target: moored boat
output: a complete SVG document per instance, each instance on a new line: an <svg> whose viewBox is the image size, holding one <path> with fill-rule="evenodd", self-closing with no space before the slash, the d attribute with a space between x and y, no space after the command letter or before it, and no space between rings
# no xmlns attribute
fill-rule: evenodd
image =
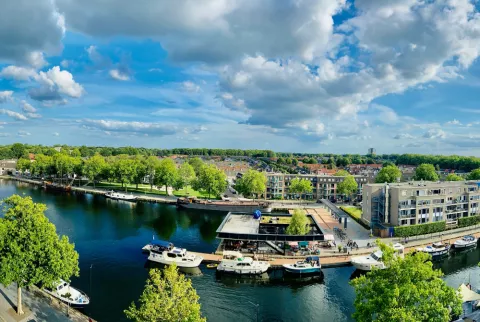
<svg viewBox="0 0 480 322"><path fill-rule="evenodd" d="M64 192L70 192L71 190L71 186L69 185L64 185L47 181L44 181L44 186L46 190L50 190Z"/></svg>
<svg viewBox="0 0 480 322"><path fill-rule="evenodd" d="M308 257L303 261L299 261L293 264L284 264L282 265L286 272L293 274L307 274L320 273L321 271L321 266L320 261L318 256L310 256L312 257Z"/></svg>
<svg viewBox="0 0 480 322"><path fill-rule="evenodd" d="M142 246L142 251L147 252L151 252L149 251L154 250L157 252L162 252L166 250L169 250L174 248L174 246L172 243L160 240L152 240L151 242L143 247Z"/></svg>
<svg viewBox="0 0 480 322"><path fill-rule="evenodd" d="M382 250L378 250L368 255L352 257L351 262L352 265L359 270L364 271L370 271L374 268L378 269L382 269L387 268L382 260L383 254ZM404 257L404 246L396 242L393 246L395 256Z"/></svg>
<svg viewBox="0 0 480 322"><path fill-rule="evenodd" d="M453 245L454 248L457 249L463 249L473 247L477 245L478 239L471 235L467 235L460 239L455 241Z"/></svg>
<svg viewBox="0 0 480 322"><path fill-rule="evenodd" d="M439 257L448 255L449 250L451 245L447 243L443 243L437 242L422 248L418 248L415 250L420 251L426 253L432 256L432 258L437 258Z"/></svg>
<svg viewBox="0 0 480 322"><path fill-rule="evenodd" d="M260 261L255 260L250 257L244 257L240 252L232 251L223 251L223 257L220 263L217 267L217 271L220 272L239 274L260 274L265 273L269 269L270 265L268 262Z"/></svg>
<svg viewBox="0 0 480 322"><path fill-rule="evenodd" d="M188 253L186 249L174 247L166 250L158 250L158 251L154 248L151 249L148 258L150 261L168 265L176 264L179 267L198 267L203 260L203 257L194 254Z"/></svg>
<svg viewBox="0 0 480 322"><path fill-rule="evenodd" d="M207 210L229 212L253 212L259 210L263 213L269 213L273 211L269 203L265 202L247 201L237 201L217 200L213 201L209 200L200 200L193 197L188 198L178 198L176 204L178 208L198 209L203 210Z"/></svg>
<svg viewBox="0 0 480 322"><path fill-rule="evenodd" d="M88 305L90 301L89 297L83 292L77 289L70 286L70 284L63 280L60 280L53 289L44 288L43 290L47 293L69 305L73 307L82 307Z"/></svg>
<svg viewBox="0 0 480 322"><path fill-rule="evenodd" d="M112 191L110 191L104 194L106 198L109 198L115 200L134 201L136 201L137 197L132 194L128 194L120 193Z"/></svg>

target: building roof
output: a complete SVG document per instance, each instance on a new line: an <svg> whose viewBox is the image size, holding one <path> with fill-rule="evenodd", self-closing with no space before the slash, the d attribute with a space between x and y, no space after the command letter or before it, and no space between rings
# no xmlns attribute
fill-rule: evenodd
<svg viewBox="0 0 480 322"><path fill-rule="evenodd" d="M253 215L249 214L236 214L238 215L228 216L226 220L221 228L221 232L233 233L244 234L258 234L259 228L260 220L253 218Z"/></svg>
<svg viewBox="0 0 480 322"><path fill-rule="evenodd" d="M393 183L388 183L390 188L413 188L417 187L419 188L424 187L429 188L452 187L472 186L473 185L477 186L480 185L480 181L439 181L435 182L429 181L411 181L407 182ZM385 183L373 183L372 184L368 184L365 186L385 186Z"/></svg>

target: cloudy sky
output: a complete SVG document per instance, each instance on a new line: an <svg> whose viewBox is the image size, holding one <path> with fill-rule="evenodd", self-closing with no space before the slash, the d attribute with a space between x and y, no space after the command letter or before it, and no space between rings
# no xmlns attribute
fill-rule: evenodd
<svg viewBox="0 0 480 322"><path fill-rule="evenodd" d="M15 142L47 144L138 146L166 148L180 147L256 148L295 152L366 153L368 147L375 147L378 153L436 153L471 155L480 155L480 61L480 5L474 0L311 0L180 0L176 1L148 0L0 0L0 145Z"/></svg>

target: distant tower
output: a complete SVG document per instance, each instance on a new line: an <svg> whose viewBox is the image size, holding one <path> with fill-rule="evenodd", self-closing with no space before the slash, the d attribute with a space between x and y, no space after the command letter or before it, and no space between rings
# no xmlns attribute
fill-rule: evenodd
<svg viewBox="0 0 480 322"><path fill-rule="evenodd" d="M376 155L376 151L375 148L369 148L368 151L368 155Z"/></svg>

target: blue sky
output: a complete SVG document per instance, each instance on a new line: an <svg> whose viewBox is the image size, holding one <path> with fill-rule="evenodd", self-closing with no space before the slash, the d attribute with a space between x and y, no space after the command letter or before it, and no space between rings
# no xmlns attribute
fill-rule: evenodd
<svg viewBox="0 0 480 322"><path fill-rule="evenodd" d="M179 147L256 148L280 151L322 153L366 153L368 147L375 147L379 153L419 153L480 155L480 121L479 93L480 81L480 16L477 3L469 0L428 1L398 0L238 1L232 0L167 1L87 0L18 0L7 4L0 15L0 30L16 31L0 34L0 144L16 142L47 144L134 146L166 148Z"/></svg>

